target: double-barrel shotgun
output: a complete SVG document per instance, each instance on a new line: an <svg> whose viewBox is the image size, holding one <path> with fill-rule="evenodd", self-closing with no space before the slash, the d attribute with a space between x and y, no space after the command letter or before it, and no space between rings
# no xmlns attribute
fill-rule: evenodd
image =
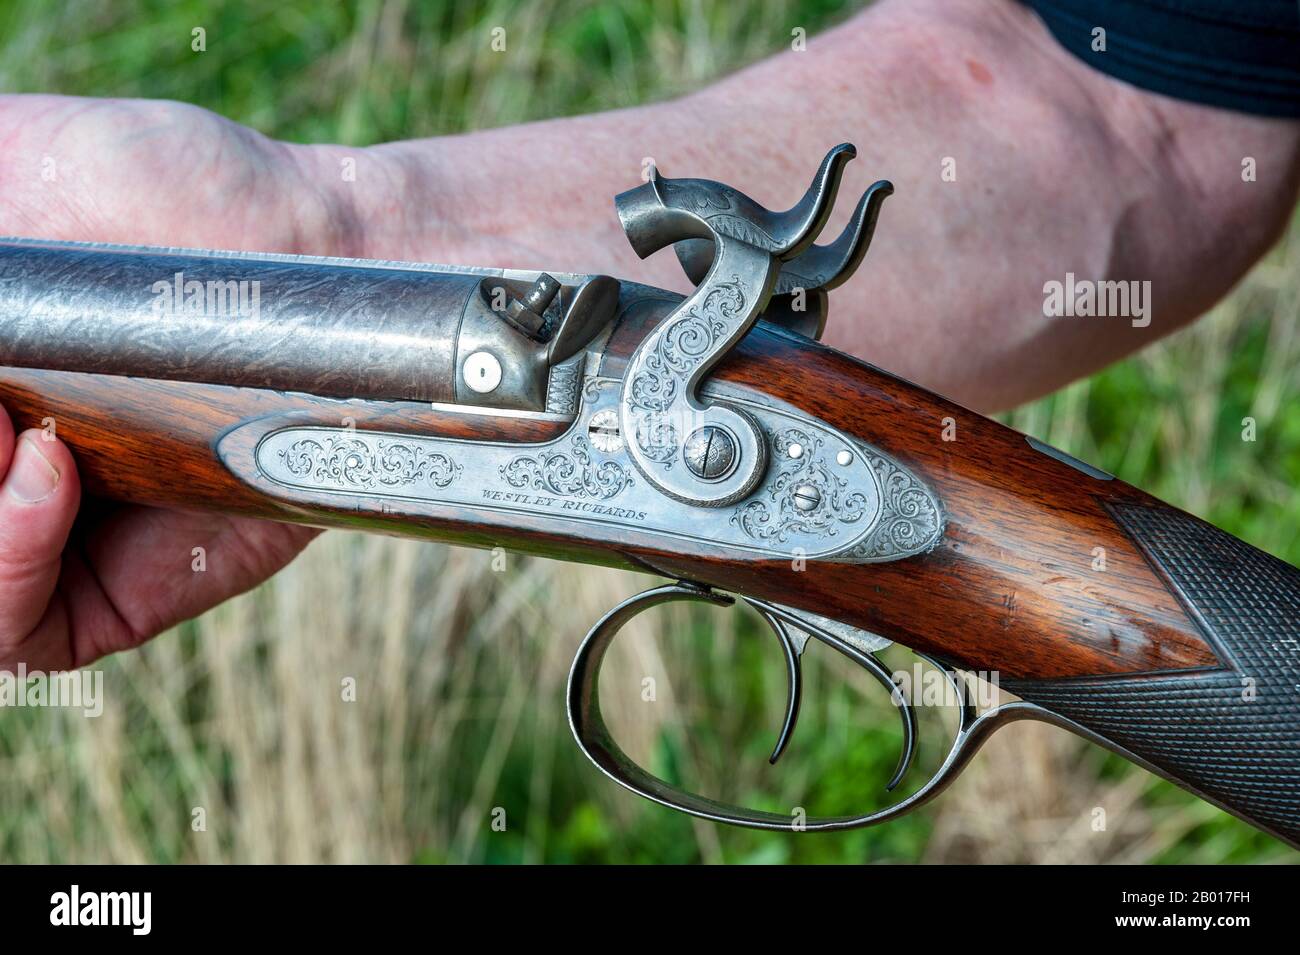
<svg viewBox="0 0 1300 955"><path fill-rule="evenodd" d="M832 830L885 821L935 797L998 726L1026 718L1049 722L1103 745L1295 846L1300 839L1300 573L1292 566L1079 460L821 343L829 295L862 262L890 183L873 184L836 240L819 245L852 146L830 150L801 201L776 213L719 182L649 176L614 202L628 240L641 258L671 245L696 290L686 296L602 275L467 268L397 262L10 239L0 241L0 402L23 427L54 419L93 496L434 539L653 572L668 582L620 604L594 626L580 645L567 686L568 721L582 750L604 774L649 799L708 819L769 829ZM886 807L860 816L811 818L728 805L687 792L639 767L615 742L602 717L596 683L608 644L629 619L655 604L690 600L725 606L740 598L758 611L780 643L789 680L779 756L799 714L801 656L811 636L865 668L898 703L905 745L892 786L908 778L915 746L915 707L877 655L892 642L911 648L948 681L961 702L955 736L937 771ZM962 675L988 673L1019 699L978 710Z"/></svg>

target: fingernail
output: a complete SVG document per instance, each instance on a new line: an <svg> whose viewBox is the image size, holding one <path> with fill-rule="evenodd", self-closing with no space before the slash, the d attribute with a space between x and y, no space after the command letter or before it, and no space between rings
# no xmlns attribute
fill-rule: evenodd
<svg viewBox="0 0 1300 955"><path fill-rule="evenodd" d="M60 473L43 454L35 442L27 436L23 436L18 443L10 470L4 482L5 489L13 497L25 503L34 503L44 500L54 492L60 479Z"/></svg>

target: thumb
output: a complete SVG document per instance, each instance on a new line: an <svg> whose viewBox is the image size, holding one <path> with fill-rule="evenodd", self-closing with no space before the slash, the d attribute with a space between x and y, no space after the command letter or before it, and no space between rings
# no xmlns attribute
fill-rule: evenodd
<svg viewBox="0 0 1300 955"><path fill-rule="evenodd" d="M72 457L66 446L36 430L26 431L15 440L8 416L0 409L0 670L25 663L29 669L62 669L72 666L65 611L61 604L50 605L59 579L61 556L78 508L81 489Z"/></svg>

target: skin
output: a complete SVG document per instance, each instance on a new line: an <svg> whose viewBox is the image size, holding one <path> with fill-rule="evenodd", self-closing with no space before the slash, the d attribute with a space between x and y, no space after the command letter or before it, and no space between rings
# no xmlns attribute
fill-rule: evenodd
<svg viewBox="0 0 1300 955"><path fill-rule="evenodd" d="M1010 406L1079 378L1189 322L1223 296L1280 234L1294 205L1300 176L1300 123L1235 114L1155 96L1097 74L1062 51L1030 12L1003 0L884 0L841 27L680 100L633 109L364 149L283 144L200 109L177 103L0 96L0 235L393 258L615 274L685 291L685 280L669 251L639 263L622 236L608 198L638 183L647 157L666 175L724 180L775 209L794 203L827 148L843 140L860 146L825 238L838 234L858 193L880 176L898 187L881 216L876 243L854 279L834 292L828 342L981 410ZM75 461L65 445L36 431L17 435L0 408L0 668L63 669L130 647L255 585L289 562L315 533L299 527L133 506L82 507ZM1069 272L1082 278L1151 280L1154 320L1141 330L1123 320L1044 318L1042 285ZM196 574L173 558L177 538L206 549L215 572ZM1242 182L1243 157L1255 159L1257 180ZM355 182L339 175L344 158L356 161ZM54 182L39 175L47 156L56 161ZM940 176L946 156L955 161L955 182Z"/></svg>

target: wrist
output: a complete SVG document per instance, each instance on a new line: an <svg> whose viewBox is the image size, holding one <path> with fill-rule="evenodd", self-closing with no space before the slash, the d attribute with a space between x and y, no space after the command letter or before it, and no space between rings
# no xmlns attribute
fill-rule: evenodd
<svg viewBox="0 0 1300 955"><path fill-rule="evenodd" d="M288 191L290 209L289 216L293 224L293 248L301 253L353 257L379 257L371 248L376 223L382 221L382 208L389 194L377 188L375 166L367 160L368 149L328 144L303 144L277 143L288 158L295 177Z"/></svg>

